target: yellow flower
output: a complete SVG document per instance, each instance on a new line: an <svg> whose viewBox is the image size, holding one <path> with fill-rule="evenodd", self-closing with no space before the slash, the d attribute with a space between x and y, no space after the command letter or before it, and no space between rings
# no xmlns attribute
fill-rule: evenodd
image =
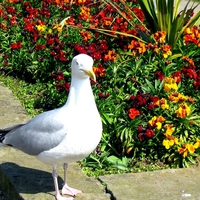
<svg viewBox="0 0 200 200"><path fill-rule="evenodd" d="M164 126L166 129L165 136L171 136L174 131L175 127L174 129L173 124L171 125L167 124Z"/></svg>
<svg viewBox="0 0 200 200"><path fill-rule="evenodd" d="M168 139L164 139L162 143L165 148L168 149L170 148L170 141Z"/></svg>
<svg viewBox="0 0 200 200"><path fill-rule="evenodd" d="M187 153L193 154L195 151L195 146L191 144L184 144L182 148L178 148L179 155L180 154L182 154L184 158L189 154Z"/></svg>
<svg viewBox="0 0 200 200"><path fill-rule="evenodd" d="M46 28L46 25L41 25L43 24L40 25L36 25L37 30L40 32L44 32Z"/></svg>
<svg viewBox="0 0 200 200"><path fill-rule="evenodd" d="M156 127L158 131L159 130L162 128L162 122L166 121L165 120L165 118L161 116L157 116L159 117L155 116L150 120L148 122L152 127Z"/></svg>
<svg viewBox="0 0 200 200"><path fill-rule="evenodd" d="M172 92L174 93L171 93L168 97L169 100L174 103L186 101L188 100L188 97L184 96L184 95L177 92Z"/></svg>
<svg viewBox="0 0 200 200"><path fill-rule="evenodd" d="M186 148L178 148L179 155L180 154L182 154L184 158L187 156L188 152Z"/></svg>
<svg viewBox="0 0 200 200"><path fill-rule="evenodd" d="M190 144L186 144L186 147L189 153L192 154L196 151L195 150L194 145Z"/></svg>
<svg viewBox="0 0 200 200"><path fill-rule="evenodd" d="M169 139L164 139L162 143L163 145L163 147L164 145L166 149L168 149L174 145L175 143L176 145L179 144L178 139L179 138L171 137L167 138Z"/></svg>
<svg viewBox="0 0 200 200"><path fill-rule="evenodd" d="M167 100L164 98L163 98L159 100L154 104L158 106L159 106L163 109L169 109L169 105L167 104Z"/></svg>
<svg viewBox="0 0 200 200"><path fill-rule="evenodd" d="M156 122L156 126L157 130L160 130L162 127L162 123L160 122Z"/></svg>
<svg viewBox="0 0 200 200"><path fill-rule="evenodd" d="M49 29L48 32L50 35L52 33L52 29Z"/></svg>
<svg viewBox="0 0 200 200"><path fill-rule="evenodd" d="M196 143L194 145L195 150L196 149L200 147L200 141L197 137L196 139Z"/></svg>
<svg viewBox="0 0 200 200"><path fill-rule="evenodd" d="M152 126L156 125L155 124L155 122L157 118L155 115L151 120L150 119L148 123Z"/></svg>
<svg viewBox="0 0 200 200"><path fill-rule="evenodd" d="M171 90L171 89L176 90L178 90L178 85L177 87L176 80L178 78L174 77L176 78L166 77L164 85L164 91L167 92Z"/></svg>
<svg viewBox="0 0 200 200"><path fill-rule="evenodd" d="M191 28L186 28L184 32L187 34L192 34Z"/></svg>
<svg viewBox="0 0 200 200"><path fill-rule="evenodd" d="M60 33L62 32L62 25L61 24L57 24L52 28L55 29Z"/></svg>
<svg viewBox="0 0 200 200"><path fill-rule="evenodd" d="M187 117L190 113L191 110L190 107L185 104L180 104L178 108L175 112L177 115L177 117L183 118Z"/></svg>

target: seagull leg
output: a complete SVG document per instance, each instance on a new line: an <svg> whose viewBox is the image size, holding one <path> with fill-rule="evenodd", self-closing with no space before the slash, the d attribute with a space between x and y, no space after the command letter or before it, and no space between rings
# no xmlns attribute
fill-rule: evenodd
<svg viewBox="0 0 200 200"><path fill-rule="evenodd" d="M76 194L81 193L82 193L82 191L69 187L67 183L67 172L68 164L66 163L65 162L63 166L64 170L64 184L62 190L62 194L66 194L72 196L76 196Z"/></svg>
<svg viewBox="0 0 200 200"><path fill-rule="evenodd" d="M52 174L54 182L55 190L56 194L55 195L56 200L72 200L75 198L70 198L62 197L60 194L58 186L58 182L57 178L58 176L56 170L57 165L53 165L53 170Z"/></svg>

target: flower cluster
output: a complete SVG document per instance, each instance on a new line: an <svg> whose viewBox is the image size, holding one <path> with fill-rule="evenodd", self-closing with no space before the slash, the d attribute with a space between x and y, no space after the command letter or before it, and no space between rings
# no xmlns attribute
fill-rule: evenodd
<svg viewBox="0 0 200 200"><path fill-rule="evenodd" d="M200 46L200 31L197 26L195 26L191 28L186 28L184 32L184 36L183 38L185 42L186 45L190 44L188 43L193 43L197 45L199 48Z"/></svg>

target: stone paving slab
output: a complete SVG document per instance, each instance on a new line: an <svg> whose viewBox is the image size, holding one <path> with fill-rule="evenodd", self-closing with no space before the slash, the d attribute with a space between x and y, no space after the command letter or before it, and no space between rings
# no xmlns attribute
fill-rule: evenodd
<svg viewBox="0 0 200 200"><path fill-rule="evenodd" d="M52 174L52 167L42 163L34 157L12 148L7 147L5 148L0 148L0 190L2 190L8 200L55 200L54 196L54 188ZM111 199L105 193L105 189L99 181L93 178L87 177L76 163L69 164L68 177L68 182L70 186L74 187L83 191L84 193L76 196L76 200L107 200ZM19 101L14 99L12 92L6 87L2 86L0 82L0 128L2 128L14 124L24 122L30 119L25 110L21 105ZM61 165L58 166L59 181L60 189L63 181L62 179L64 175L63 170ZM0 200L4 197L0 196Z"/></svg>
<svg viewBox="0 0 200 200"><path fill-rule="evenodd" d="M113 195L113 200L200 200L200 169L198 166L197 168L177 169L162 170L151 172L133 173L114 175L107 175L99 177L102 182L106 183L108 191L111 191Z"/></svg>

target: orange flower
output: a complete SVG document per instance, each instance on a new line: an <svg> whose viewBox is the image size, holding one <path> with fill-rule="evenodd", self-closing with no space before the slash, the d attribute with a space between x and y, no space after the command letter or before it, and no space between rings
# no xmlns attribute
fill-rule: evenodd
<svg viewBox="0 0 200 200"><path fill-rule="evenodd" d="M99 77L97 76L104 77L105 75L105 69L102 65L98 64L98 67L93 67L93 70L96 76Z"/></svg>
<svg viewBox="0 0 200 200"><path fill-rule="evenodd" d="M165 120L165 118L161 116L157 116L159 117L155 116L150 120L148 121L148 125L149 123L152 127L156 127L159 131L162 127L162 122L166 121Z"/></svg>
<svg viewBox="0 0 200 200"><path fill-rule="evenodd" d="M173 124L169 124L171 125L167 124L163 127L167 130L166 131L164 134L167 138L170 136L171 136L175 129L173 126Z"/></svg>
<svg viewBox="0 0 200 200"><path fill-rule="evenodd" d="M114 51L109 50L108 52L109 53L105 55L104 58L105 61L114 61L115 63L117 55Z"/></svg>
<svg viewBox="0 0 200 200"><path fill-rule="evenodd" d="M84 41L87 41L91 39L92 37L92 35L87 31L82 31L84 32L80 32L81 36L82 36Z"/></svg>
<svg viewBox="0 0 200 200"><path fill-rule="evenodd" d="M194 66L194 61L186 56L184 56L181 58L185 61L186 61L193 66Z"/></svg>
<svg viewBox="0 0 200 200"><path fill-rule="evenodd" d="M177 92L172 92L174 93L171 93L168 97L169 100L174 103L186 101L188 100L188 97L185 96Z"/></svg>
<svg viewBox="0 0 200 200"><path fill-rule="evenodd" d="M141 54L145 53L147 49L146 50L146 45L143 43L139 41L139 42L135 40L133 40L132 39L131 44L128 45L128 48L132 50L133 50L133 55L136 55L137 53Z"/></svg>
<svg viewBox="0 0 200 200"><path fill-rule="evenodd" d="M178 148L179 155L180 154L182 154L184 158L187 157L188 153L193 154L195 151L195 146L191 144L185 144L181 145L184 146L182 148Z"/></svg>
<svg viewBox="0 0 200 200"><path fill-rule="evenodd" d="M132 108L128 110L128 113L130 114L128 114L131 119L134 119L135 117L140 115L139 109L138 111L136 108Z"/></svg>
<svg viewBox="0 0 200 200"><path fill-rule="evenodd" d="M156 102L155 101L155 105L159 106L163 109L169 109L169 105L167 104L167 100L164 98L161 99Z"/></svg>
<svg viewBox="0 0 200 200"><path fill-rule="evenodd" d="M157 32L153 34L153 36L157 42L158 41L160 43L165 43L166 39L166 32L164 31L157 31Z"/></svg>
<svg viewBox="0 0 200 200"><path fill-rule="evenodd" d="M83 6L81 9L80 16L79 14L79 19L84 20L88 20L90 17L90 8Z"/></svg>

